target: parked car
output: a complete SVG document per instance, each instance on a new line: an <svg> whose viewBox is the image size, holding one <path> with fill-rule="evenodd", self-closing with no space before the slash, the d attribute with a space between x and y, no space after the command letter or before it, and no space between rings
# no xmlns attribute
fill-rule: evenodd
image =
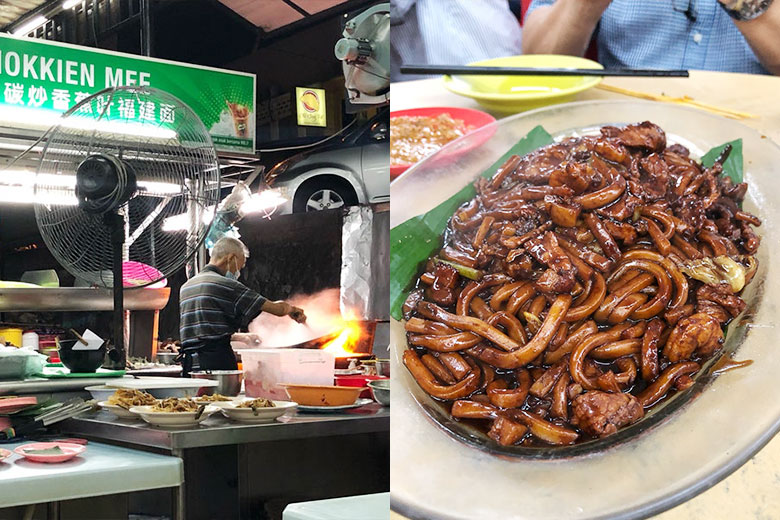
<svg viewBox="0 0 780 520"><path fill-rule="evenodd" d="M334 209L347 205L385 202L389 201L389 109L385 108L372 118L348 132L334 143L312 149L288 158L274 166L266 175L265 179L268 186L277 190L289 200L277 209L276 214Z"/></svg>

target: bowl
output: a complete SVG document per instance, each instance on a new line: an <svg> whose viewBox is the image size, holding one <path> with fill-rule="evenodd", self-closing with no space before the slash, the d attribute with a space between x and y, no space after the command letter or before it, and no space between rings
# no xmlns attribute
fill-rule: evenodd
<svg viewBox="0 0 780 520"><path fill-rule="evenodd" d="M603 78L594 76L461 76L444 76L444 87L454 93L474 99L482 106L492 111L503 113L514 113L553 104L571 101L575 94L596 86ZM498 58L470 63L474 66L557 68L573 68L604 69L601 64L584 58L559 55L522 55Z"/></svg>
<svg viewBox="0 0 780 520"><path fill-rule="evenodd" d="M221 406L222 414L231 420L244 423L268 423L272 422L281 416L297 407L297 403L289 401L273 401L275 407L259 408L253 410L250 408L239 408L238 406L241 402L254 400L251 398L239 400L226 403Z"/></svg>
<svg viewBox="0 0 780 520"><path fill-rule="evenodd" d="M367 382L375 401L384 406L390 406L390 379L383 379Z"/></svg>
<svg viewBox="0 0 780 520"><path fill-rule="evenodd" d="M642 101L589 101L553 106L501 120L489 142L461 157L458 165L437 165L434 154L391 184L391 228L433 208L466 186L539 124L556 138L604 125L649 120L661 126L670 141L686 145L694 158L730 140L742 139L746 180L750 186L743 207L764 221L757 232L764 236L758 253L759 269L743 296L747 304L746 319L738 317L729 327L721 352L754 362L751 366L714 375L715 358L705 365L692 386L650 411L644 419L604 439L564 448L526 448L521 446L509 451L490 444L464 421L454 421L443 415L437 402L422 392L400 359L407 345L403 322L390 320L390 354L394 381L391 473L393 477L393 509L407 517L436 519L495 518L508 511L522 511L524 517L537 519L648 518L694 497L739 468L780 430L780 402L775 395L779 354L776 348L776 311L780 289L780 272L775 267L780 259L780 178L776 173L780 158L780 148L771 140L738 122L674 104ZM437 461L420 471L420 461ZM624 471L629 466L642 471ZM448 486L438 484L446 478Z"/></svg>
<svg viewBox="0 0 780 520"><path fill-rule="evenodd" d="M381 376L390 377L390 359L376 359L376 368L377 374Z"/></svg>
<svg viewBox="0 0 780 520"><path fill-rule="evenodd" d="M105 343L97 349L85 350L74 350L73 347L77 340L64 340L59 342L59 356L62 363L66 367L73 373L93 373L103 365L105 359L106 351Z"/></svg>
<svg viewBox="0 0 780 520"><path fill-rule="evenodd" d="M227 396L237 396L240 392L243 379L243 371L239 370L221 370L217 371L203 371L193 372L190 374L193 379L204 379L217 381L218 386L206 388L199 392L198 395L211 395L215 393L221 394Z"/></svg>
<svg viewBox="0 0 780 520"><path fill-rule="evenodd" d="M453 107L425 107L391 112L390 116L391 120L391 132L392 130L392 119L401 116L436 117L442 114L449 114L453 119L462 120L466 126L472 127L465 135L479 128L489 124L495 122L495 118L487 113L473 109ZM407 170L413 164L391 164L390 169L390 176L391 180L397 177ZM453 158L459 153L465 153L469 148L463 148L452 154ZM475 142L470 145L472 149L480 144Z"/></svg>
<svg viewBox="0 0 780 520"><path fill-rule="evenodd" d="M303 406L345 406L354 404L365 387L332 386L320 385L286 384L282 384L291 400Z"/></svg>
<svg viewBox="0 0 780 520"><path fill-rule="evenodd" d="M160 412L152 410L153 406L149 405L145 406L135 406L130 408L130 412L137 414L145 421L150 424L155 426L167 428L179 428L195 426L207 419L211 415L219 411L218 407L207 405L200 417L196 419L197 412Z"/></svg>
<svg viewBox="0 0 780 520"><path fill-rule="evenodd" d="M173 365L177 363L175 361L179 354L172 352L158 352L156 355L157 362L166 365Z"/></svg>
<svg viewBox="0 0 780 520"><path fill-rule="evenodd" d="M109 397L115 393L116 389L109 387L105 385L98 385L94 386L89 386L84 389L89 392L95 401L100 402L107 401Z"/></svg>

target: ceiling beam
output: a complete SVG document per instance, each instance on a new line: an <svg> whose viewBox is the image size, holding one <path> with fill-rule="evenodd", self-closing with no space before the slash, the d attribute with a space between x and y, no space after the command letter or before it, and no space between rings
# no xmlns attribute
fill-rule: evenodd
<svg viewBox="0 0 780 520"><path fill-rule="evenodd" d="M291 0L282 0L285 4L289 6L295 10L300 14L304 16L311 16L311 13L310 13L304 9L299 5Z"/></svg>
<svg viewBox="0 0 780 520"><path fill-rule="evenodd" d="M26 20L31 19L35 16L40 14L43 15L47 14L61 4L61 0L48 0L37 7L27 12L12 22L5 25L1 30L4 32L11 32L13 28L22 24Z"/></svg>
<svg viewBox="0 0 780 520"><path fill-rule="evenodd" d="M374 4L378 3L377 0L347 0L347 1L330 8L308 16L301 20L289 24L269 32L260 31L256 48L259 48L278 40L286 37L302 29L316 24L328 19L336 17L346 13L352 12L356 13L362 9Z"/></svg>

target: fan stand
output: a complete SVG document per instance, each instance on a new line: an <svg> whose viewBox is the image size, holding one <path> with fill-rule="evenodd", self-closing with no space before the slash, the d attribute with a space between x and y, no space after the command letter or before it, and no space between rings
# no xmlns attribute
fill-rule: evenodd
<svg viewBox="0 0 780 520"><path fill-rule="evenodd" d="M126 366L126 355L124 331L123 278L123 247L125 240L125 217L117 212L104 213L104 223L110 231L113 257L112 267L113 275L113 296L114 300L113 311L113 348L108 351L107 367L114 370L124 370Z"/></svg>

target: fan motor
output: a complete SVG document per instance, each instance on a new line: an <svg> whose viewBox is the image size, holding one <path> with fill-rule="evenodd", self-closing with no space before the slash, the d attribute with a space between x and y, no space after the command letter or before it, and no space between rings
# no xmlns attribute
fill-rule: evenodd
<svg viewBox="0 0 780 520"><path fill-rule="evenodd" d="M81 208L90 213L103 213L116 210L133 196L137 189L136 175L131 165L111 155L103 154L94 154L89 156L80 163L76 171L76 194Z"/></svg>

